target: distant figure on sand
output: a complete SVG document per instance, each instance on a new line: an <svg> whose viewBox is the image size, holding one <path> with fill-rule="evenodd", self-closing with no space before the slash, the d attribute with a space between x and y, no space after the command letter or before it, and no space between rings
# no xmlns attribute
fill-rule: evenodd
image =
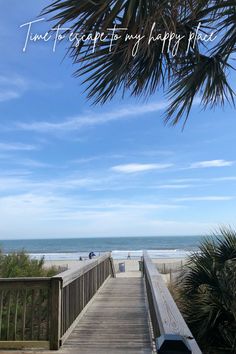
<svg viewBox="0 0 236 354"><path fill-rule="evenodd" d="M127 259L131 259L131 256L129 251L128 254Z"/></svg>
<svg viewBox="0 0 236 354"><path fill-rule="evenodd" d="M93 251L89 253L89 259L91 259L96 256L94 252Z"/></svg>
<svg viewBox="0 0 236 354"><path fill-rule="evenodd" d="M80 256L79 261L80 261L84 260L82 258L82 256Z"/></svg>

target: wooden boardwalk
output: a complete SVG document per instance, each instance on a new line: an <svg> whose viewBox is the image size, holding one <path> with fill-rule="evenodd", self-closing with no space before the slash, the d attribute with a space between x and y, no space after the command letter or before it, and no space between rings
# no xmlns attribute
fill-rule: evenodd
<svg viewBox="0 0 236 354"><path fill-rule="evenodd" d="M110 254L105 254L93 260L88 261L51 278L38 278L0 279L1 311L5 316L0 315L0 333L3 328L0 344L0 353L6 353L43 354L109 354L149 354L155 352L150 332L155 339L162 336L162 340L159 339L157 347L160 353L164 346L166 350L179 349L180 345L193 354L203 354L187 325L155 265L152 261L147 252L143 252L144 278L139 271L130 271L123 273L119 273L115 276L113 260ZM176 340L169 343L167 335L174 335ZM23 300L18 300L24 288ZM26 306L26 299L28 299L30 306ZM15 323L10 323L13 317ZM5 327L1 323L8 323ZM147 301L147 296L149 300L149 308ZM13 316L11 309L15 311ZM9 351L13 349L18 351Z"/></svg>
<svg viewBox="0 0 236 354"><path fill-rule="evenodd" d="M99 354L152 354L152 347L149 327L147 304L143 278L110 278L98 293L78 324L64 344L62 348L59 352L66 353L90 354L94 353Z"/></svg>

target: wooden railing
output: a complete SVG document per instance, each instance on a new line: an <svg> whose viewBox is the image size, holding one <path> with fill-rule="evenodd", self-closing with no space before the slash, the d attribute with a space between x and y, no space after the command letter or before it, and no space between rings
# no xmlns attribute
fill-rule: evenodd
<svg viewBox="0 0 236 354"><path fill-rule="evenodd" d="M61 286L61 291L57 291L59 299L55 293L55 305L58 301L62 304L59 313L55 307L55 312L58 316L58 318L53 319L58 323L59 333L55 333L51 342L51 349L57 349L65 340L69 335L77 323L78 317L100 287L109 276L115 276L113 269L113 262L109 253L96 259L88 261L75 269L72 269L62 273L53 278L54 281L59 282L57 289Z"/></svg>
<svg viewBox="0 0 236 354"><path fill-rule="evenodd" d="M40 346L44 347L48 347L50 327L50 291L51 287L50 278L13 278L9 279L0 279L0 349L11 348L30 346L36 346L40 341Z"/></svg>
<svg viewBox="0 0 236 354"><path fill-rule="evenodd" d="M77 323L84 309L100 287L109 276L114 276L114 266L109 253L98 258L84 262L71 269L51 278L22 278L0 279L0 349L45 348L58 349L71 332L74 327Z"/></svg>
<svg viewBox="0 0 236 354"><path fill-rule="evenodd" d="M202 353L199 347L180 312L169 291L162 277L146 251L145 250L143 259L144 265L144 274L146 286L149 305L149 309L151 318L154 335L156 339L157 349L158 352L162 352L164 347L166 351L171 350L171 353L185 353L200 354Z"/></svg>

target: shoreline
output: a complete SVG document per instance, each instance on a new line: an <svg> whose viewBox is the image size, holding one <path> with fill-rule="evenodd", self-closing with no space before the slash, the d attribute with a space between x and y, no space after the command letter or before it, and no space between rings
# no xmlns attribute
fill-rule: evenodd
<svg viewBox="0 0 236 354"><path fill-rule="evenodd" d="M152 258L153 263L156 265L157 269L161 275L166 284L171 284L176 275L183 266L186 261L186 258L175 258L169 259L171 258L154 259ZM141 277L142 275L139 262L141 258L137 259L114 259L114 266L117 276L122 277L126 277L127 275L130 277ZM54 261L56 260L45 261L44 267L47 268L54 266L58 268L60 273L61 273L69 269L73 269L86 262L87 258L81 261L77 260L62 260Z"/></svg>
<svg viewBox="0 0 236 354"><path fill-rule="evenodd" d="M166 265L168 269L169 268L173 268L174 269L182 265L186 262L186 258L157 258L159 259L152 258L153 262L158 265L161 266ZM79 260L45 260L45 267L49 267L53 266L60 267L65 267L69 269L70 269L77 266L83 262L86 262L87 259L85 259L81 261ZM141 258L126 259L128 258L124 259L113 259L114 261L115 267L118 268L121 263L125 264L125 268L129 271L134 271L138 270L139 266L139 262Z"/></svg>

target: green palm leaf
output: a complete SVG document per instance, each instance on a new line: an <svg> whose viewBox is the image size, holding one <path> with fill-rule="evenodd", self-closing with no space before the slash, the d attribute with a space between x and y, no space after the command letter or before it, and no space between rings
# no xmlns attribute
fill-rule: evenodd
<svg viewBox="0 0 236 354"><path fill-rule="evenodd" d="M125 41L124 36L110 45L109 40L97 43L94 51L93 43L81 43L77 46L71 46L68 52L76 67L75 76L85 78L83 82L88 96L94 103L104 103L109 100L120 90L124 93L129 91L132 96L143 96L148 97L158 90L164 91L170 100L170 104L165 116L166 122L177 123L183 118L185 123L188 117L195 99L200 98L203 108L223 105L227 102L234 103L235 95L229 81L228 74L232 69L231 56L235 52L236 34L236 1L228 0L125 0L57 0L44 10L57 25L70 27L72 31L82 34L107 32L107 29L115 26L125 28L130 35L140 34L148 38L154 22L156 25L153 35L175 32L184 37L180 43L177 56L172 53L174 46L173 42L163 48L162 43L154 42L148 45L148 41L144 40L141 44L136 56L131 55L135 41ZM188 40L190 33L194 32L201 21L202 26L200 33L205 34L215 30L217 34L217 41L207 48L200 40L197 46L192 41L187 54Z"/></svg>
<svg viewBox="0 0 236 354"><path fill-rule="evenodd" d="M235 296L236 292L236 232L229 228L221 228L219 232L212 238L208 238L203 241L199 248L199 252L193 253L190 257L176 284L178 291L178 302L183 313L194 335L205 350L212 348L214 353L225 353L226 349L228 353L235 353L236 345L236 300Z"/></svg>

